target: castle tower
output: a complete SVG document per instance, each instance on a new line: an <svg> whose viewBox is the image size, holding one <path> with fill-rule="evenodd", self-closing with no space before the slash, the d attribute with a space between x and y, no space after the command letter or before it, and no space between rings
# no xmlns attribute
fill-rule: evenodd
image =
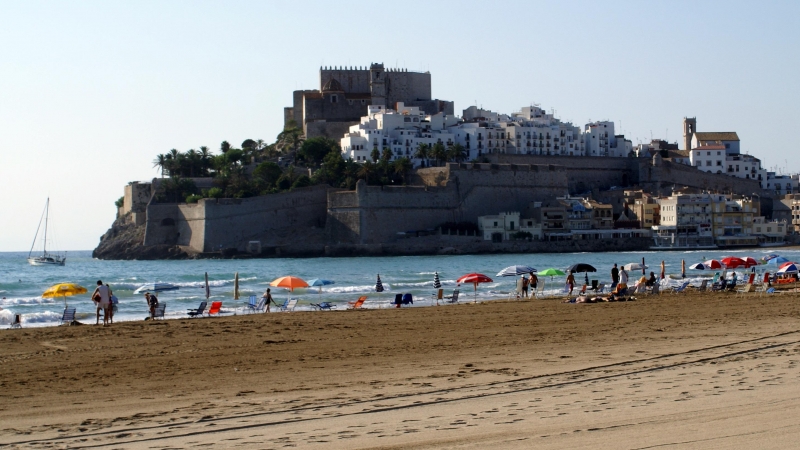
<svg viewBox="0 0 800 450"><path fill-rule="evenodd" d="M696 118L688 118L684 117L683 122L683 130L684 146L684 150L691 150L691 144L694 133L696 133Z"/></svg>
<svg viewBox="0 0 800 450"><path fill-rule="evenodd" d="M371 103L372 105L376 105L386 106L386 83L385 85L386 75L383 64L371 64L370 69L370 81Z"/></svg>

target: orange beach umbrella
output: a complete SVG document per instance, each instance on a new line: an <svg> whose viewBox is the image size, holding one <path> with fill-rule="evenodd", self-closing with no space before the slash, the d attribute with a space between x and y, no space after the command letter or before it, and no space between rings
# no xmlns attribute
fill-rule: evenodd
<svg viewBox="0 0 800 450"><path fill-rule="evenodd" d="M292 276L285 276L274 280L270 284L270 286L277 287L286 288L292 291L296 288L305 288L309 286L305 281L298 277Z"/></svg>

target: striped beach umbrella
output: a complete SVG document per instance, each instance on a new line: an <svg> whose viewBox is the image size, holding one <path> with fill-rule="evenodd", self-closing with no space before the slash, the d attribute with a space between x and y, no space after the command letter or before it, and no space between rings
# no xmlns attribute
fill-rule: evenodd
<svg viewBox="0 0 800 450"><path fill-rule="evenodd" d="M376 287L375 285L376 292L383 292L384 290L384 288L380 278L380 276L378 273L377 278Z"/></svg>
<svg viewBox="0 0 800 450"><path fill-rule="evenodd" d="M798 266L794 263L788 263L784 265L777 271L778 274L797 273L798 273Z"/></svg>
<svg viewBox="0 0 800 450"><path fill-rule="evenodd" d="M435 272L433 284L433 287L436 289L440 289L442 285L441 284L439 277L438 272Z"/></svg>

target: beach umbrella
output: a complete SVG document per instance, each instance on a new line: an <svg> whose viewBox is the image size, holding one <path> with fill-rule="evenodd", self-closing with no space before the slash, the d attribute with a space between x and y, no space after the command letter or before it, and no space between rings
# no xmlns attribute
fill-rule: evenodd
<svg viewBox="0 0 800 450"><path fill-rule="evenodd" d="M574 264L566 270L572 273L585 273L585 284L589 285L588 284L588 272L596 272L596 268L588 264L584 263L577 263L579 264ZM643 261L644 263L644 258Z"/></svg>
<svg viewBox="0 0 800 450"><path fill-rule="evenodd" d="M626 271L630 272L636 270L640 270L649 268L648 266L644 266L644 267L639 263L627 263L629 264L624 264L623 267Z"/></svg>
<svg viewBox="0 0 800 450"><path fill-rule="evenodd" d="M308 281L307 282L308 286L313 287L319 287L319 289L318 294L321 295L321 287L324 286L328 285L335 284L334 281L327 280L323 279L313 279Z"/></svg>
<svg viewBox="0 0 800 450"><path fill-rule="evenodd" d="M663 279L665 278L665 261L662 260L660 265L661 269L660 278Z"/></svg>
<svg viewBox="0 0 800 450"><path fill-rule="evenodd" d="M682 259L681 266L681 274L682 278L685 278L686 276L686 267L685 260Z"/></svg>
<svg viewBox="0 0 800 450"><path fill-rule="evenodd" d="M552 281L553 276L562 276L566 274L562 271L558 269L553 268L549 268L538 273L539 276L550 276Z"/></svg>
<svg viewBox="0 0 800 450"><path fill-rule="evenodd" d="M788 263L781 267L777 272L778 274L797 273L798 273L798 268L797 264L793 263Z"/></svg>
<svg viewBox="0 0 800 450"><path fill-rule="evenodd" d="M758 261L752 257L747 257L743 258L745 265L746 268L753 267L759 265Z"/></svg>
<svg viewBox="0 0 800 450"><path fill-rule="evenodd" d="M205 274L204 280L205 280L204 284L204 288L206 300L208 300L210 296L210 290L208 277L208 273L206 271Z"/></svg>
<svg viewBox="0 0 800 450"><path fill-rule="evenodd" d="M790 262L786 262L782 264L781 264L779 268L781 269L790 265L796 264L795 262L789 261Z"/></svg>
<svg viewBox="0 0 800 450"><path fill-rule="evenodd" d="M457 283L472 283L474 287L475 297L474 301L477 302L477 287L479 283L492 282L494 281L487 276L482 274L476 273L471 273L460 277L457 281Z"/></svg>
<svg viewBox="0 0 800 450"><path fill-rule="evenodd" d="M721 262L726 268L733 269L746 265L744 260L741 258L729 256L722 259Z"/></svg>
<svg viewBox="0 0 800 450"><path fill-rule="evenodd" d="M710 268L703 263L696 263L689 266L689 269L696 270L709 270Z"/></svg>
<svg viewBox="0 0 800 450"><path fill-rule="evenodd" d="M641 271L642 269L642 275L645 275L645 271L646 267L645 263L645 259L646 258L642 257L642 261L641 266L642 266Z"/></svg>
<svg viewBox="0 0 800 450"><path fill-rule="evenodd" d="M778 266L778 267L784 263L788 262L790 261L786 258L779 256L775 256L775 257L768 260L767 263L769 265L773 265Z"/></svg>
<svg viewBox="0 0 800 450"><path fill-rule="evenodd" d="M50 287L42 293L42 298L53 298L61 295L64 299L66 309L67 306L66 297L76 295L87 293L87 289L84 287L74 283L60 283Z"/></svg>
<svg viewBox="0 0 800 450"><path fill-rule="evenodd" d="M712 259L707 261L706 260L703 264L708 268L706 269L720 269L724 268L721 262L717 260Z"/></svg>
<svg viewBox="0 0 800 450"><path fill-rule="evenodd" d="M438 272L435 272L433 284L433 287L436 289L440 289L442 285L441 284L439 277Z"/></svg>
<svg viewBox="0 0 800 450"><path fill-rule="evenodd" d="M523 265L516 265L507 267L499 272L496 276L502 277L513 276L517 276L529 274L537 271L536 269L529 266Z"/></svg>
<svg viewBox="0 0 800 450"><path fill-rule="evenodd" d="M179 286L167 283L148 283L141 286L134 291L134 294L140 294L147 291L154 292L160 292L164 291L177 290L180 288Z"/></svg>
<svg viewBox="0 0 800 450"><path fill-rule="evenodd" d="M761 258L762 261L766 262L770 260L779 256L780 255L774 254L768 254Z"/></svg>
<svg viewBox="0 0 800 450"><path fill-rule="evenodd" d="M305 281L298 277L292 276L285 276L276 279L270 282L270 286L284 288L289 289L291 293L296 288L304 288L310 286Z"/></svg>
<svg viewBox="0 0 800 450"><path fill-rule="evenodd" d="M238 300L240 296L239 289L239 276L238 272L236 272L234 278L234 300Z"/></svg>
<svg viewBox="0 0 800 450"><path fill-rule="evenodd" d="M384 288L380 278L380 277L379 273L377 276L377 280L375 288L376 292L378 292L379 293L384 291Z"/></svg>

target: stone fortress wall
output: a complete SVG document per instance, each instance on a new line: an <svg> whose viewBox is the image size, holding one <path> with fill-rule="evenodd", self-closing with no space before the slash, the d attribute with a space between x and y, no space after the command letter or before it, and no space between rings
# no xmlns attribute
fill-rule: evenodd
<svg viewBox="0 0 800 450"><path fill-rule="evenodd" d="M655 159L503 155L490 155L491 159L506 163L450 163L445 166L417 170L412 186L368 186L361 180L354 191L343 191L320 185L284 193L246 199L204 199L195 204L158 204L150 201L152 188L158 183L133 183L125 188L125 204L120 212L140 213L145 231L144 245L177 245L193 253L208 253L223 250L252 251L248 242L257 241L263 255L286 254L322 254L326 247L369 246L391 244L403 236L402 232L432 229L445 222L477 221L478 216L496 214L502 211L528 211L532 202L550 200L557 196L582 194L588 191L603 191L615 186L624 187L638 186L659 195L669 195L673 189L685 186L712 191L761 196L762 206L770 204L771 194L760 190L758 182L730 177L726 175L701 172L691 167Z"/></svg>

